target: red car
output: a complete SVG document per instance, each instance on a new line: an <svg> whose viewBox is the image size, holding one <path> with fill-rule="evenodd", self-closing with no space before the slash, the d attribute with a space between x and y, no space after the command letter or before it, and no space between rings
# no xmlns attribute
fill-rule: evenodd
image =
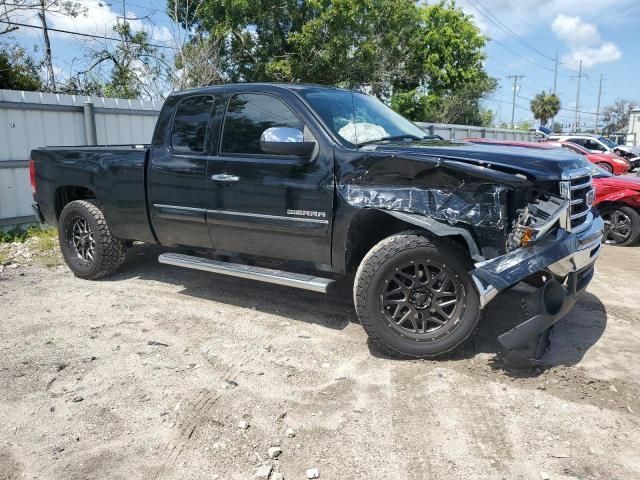
<svg viewBox="0 0 640 480"><path fill-rule="evenodd" d="M628 245L636 243L640 238L640 177L634 176L615 176L600 169L593 177L593 181L596 193L596 199L594 205L598 207L605 222L605 232L603 240L607 244Z"/></svg>
<svg viewBox="0 0 640 480"><path fill-rule="evenodd" d="M605 223L605 233L603 239L603 243L627 246L636 243L640 238L640 177L628 175L617 176L599 167L593 177L593 183L595 191L595 197L594 206L598 207ZM471 138L466 140L473 143L489 143L516 147L545 149L562 147L566 148L570 142L530 142ZM589 153L588 157L599 157L599 155ZM601 155L608 159L616 158L608 155Z"/></svg>
<svg viewBox="0 0 640 480"><path fill-rule="evenodd" d="M584 156L591 162L595 164L604 170L614 174L615 175L621 175L626 173L631 169L631 164L624 158L607 154L601 154L593 153L581 146L575 143L566 141L565 142L555 141L546 141L542 144L546 144L567 149Z"/></svg>

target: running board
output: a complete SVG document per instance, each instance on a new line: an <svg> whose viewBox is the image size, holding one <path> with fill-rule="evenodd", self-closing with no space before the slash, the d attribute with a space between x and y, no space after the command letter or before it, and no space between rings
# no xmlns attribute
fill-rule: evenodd
<svg viewBox="0 0 640 480"><path fill-rule="evenodd" d="M294 273L259 267L212 260L204 258L174 253L165 253L158 256L158 260L160 263L204 271L270 283L309 290L322 293L327 293L328 288L335 280L308 275Z"/></svg>

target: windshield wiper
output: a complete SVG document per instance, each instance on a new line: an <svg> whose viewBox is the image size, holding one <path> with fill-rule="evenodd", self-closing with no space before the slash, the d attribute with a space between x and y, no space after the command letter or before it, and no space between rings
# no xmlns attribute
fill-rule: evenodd
<svg viewBox="0 0 640 480"><path fill-rule="evenodd" d="M414 135L408 134L403 135L390 136L358 143L356 147L359 147L370 144L385 141L389 141L406 139L419 140L426 138L427 137L419 137Z"/></svg>

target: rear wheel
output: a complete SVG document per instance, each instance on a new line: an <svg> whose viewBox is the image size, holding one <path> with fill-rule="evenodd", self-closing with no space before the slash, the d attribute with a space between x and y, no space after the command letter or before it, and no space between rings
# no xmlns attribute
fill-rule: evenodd
<svg viewBox="0 0 640 480"><path fill-rule="evenodd" d="M640 214L633 208L626 206L614 206L606 208L602 211L602 215L605 225L605 229L603 239L603 243L625 246L635 244L640 238Z"/></svg>
<svg viewBox="0 0 640 480"><path fill-rule="evenodd" d="M95 279L107 276L115 272L124 263L126 250L124 243L113 236L100 209L91 200L77 200L69 203L64 207L59 220L59 238L61 251L68 266L76 276L86 279Z"/></svg>
<svg viewBox="0 0 640 480"><path fill-rule="evenodd" d="M466 254L454 244L445 245L414 232L404 232L390 237L377 244L364 258L357 272L354 287L354 299L357 313L364 328L377 348L389 354L416 357L435 357L443 355L461 345L473 332L480 317L479 299L468 273L470 267L465 260Z"/></svg>
<svg viewBox="0 0 640 480"><path fill-rule="evenodd" d="M606 171L610 173L613 173L613 169L611 165L605 162L599 162L601 163L597 163L597 166Z"/></svg>

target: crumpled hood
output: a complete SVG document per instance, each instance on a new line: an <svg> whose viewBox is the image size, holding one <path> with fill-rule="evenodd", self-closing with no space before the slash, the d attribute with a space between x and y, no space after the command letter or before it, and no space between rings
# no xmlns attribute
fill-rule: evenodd
<svg viewBox="0 0 640 480"><path fill-rule="evenodd" d="M515 173L522 173L539 181L560 180L564 171L593 166L580 155L560 149L553 149L545 147L536 148L535 144L525 147L443 141L434 142L430 141L421 142L417 141L409 144L405 144L398 142L386 144L372 144L362 149L374 150L378 154L383 152L396 155L408 154L413 157L423 155L427 157L445 158L474 164L490 168L495 167Z"/></svg>

